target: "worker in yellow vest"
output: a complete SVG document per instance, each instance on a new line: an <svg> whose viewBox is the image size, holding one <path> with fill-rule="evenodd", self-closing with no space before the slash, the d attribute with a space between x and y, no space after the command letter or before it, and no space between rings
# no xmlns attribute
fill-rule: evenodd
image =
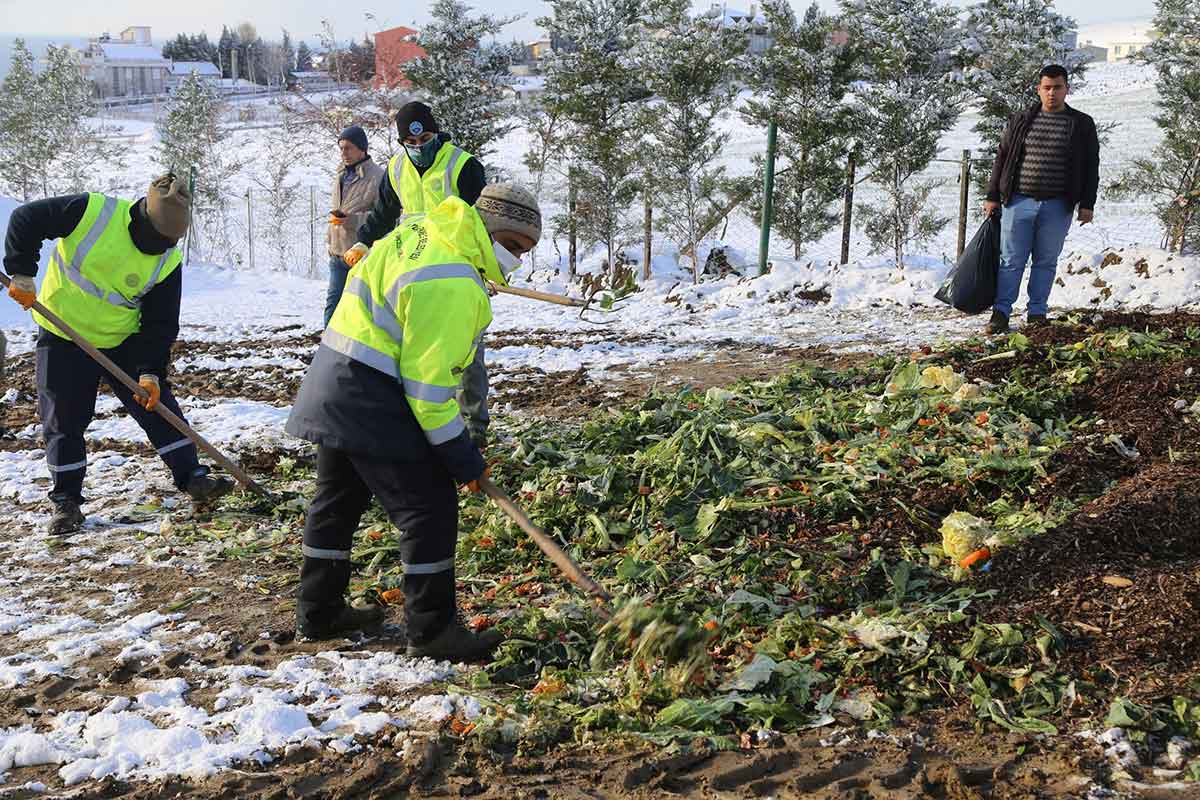
<svg viewBox="0 0 1200 800"><path fill-rule="evenodd" d="M439 205L446 197L455 196L473 206L486 184L485 170L477 158L453 143L449 135L441 130L429 106L414 100L397 111L396 126L404 150L390 159L384 176L380 179L375 203L366 220L357 230L357 242L342 255L345 263L351 267L368 252L370 246L393 230L397 224L412 215L424 213ZM479 447L484 447L490 418L487 407L488 379L484 358L484 346L477 347L475 359L467 369L458 399L470 434Z"/></svg>
<svg viewBox="0 0 1200 800"><path fill-rule="evenodd" d="M83 434L94 416L99 381L104 380L150 440L171 471L177 487L199 501L210 502L232 489L230 480L212 477L199 463L195 446L152 410L159 402L182 418L166 378L170 349L178 334L182 280L177 242L188 229L190 197L186 187L169 174L153 180L145 197L133 202L96 193L47 198L20 206L12 213L6 235L4 265L12 279L8 294L25 309L31 309L35 299L130 374L136 375L149 397L137 397L41 314L33 312L41 331L36 346L38 401L48 467L54 483L49 495L55 509L47 529L53 535L67 535L80 529L86 520L80 509L87 461ZM34 282L43 241L57 239L46 275L39 290Z"/></svg>
<svg viewBox="0 0 1200 800"><path fill-rule="evenodd" d="M456 483L478 491L478 479L485 474L485 460L468 434L455 398L464 368L472 361L480 337L492 319L488 282L502 285L541 236L541 213L531 192L510 183L486 186L474 208L451 196L426 214L407 220L385 238L350 272L344 293L304 379L286 427L288 433L318 444L316 490L305 524L297 625L299 634L312 640L339 637L382 621L380 610L347 607L344 597L351 571L352 537L373 496L378 499L399 532L409 655L466 661L485 659L499 640L494 634L469 631L458 618L455 597L454 560L458 511Z"/></svg>

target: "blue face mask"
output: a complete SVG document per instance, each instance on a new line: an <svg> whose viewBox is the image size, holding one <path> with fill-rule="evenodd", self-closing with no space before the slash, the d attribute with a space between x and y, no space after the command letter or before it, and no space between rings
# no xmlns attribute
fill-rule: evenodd
<svg viewBox="0 0 1200 800"><path fill-rule="evenodd" d="M415 145L403 144L409 158L413 165L419 169L426 169L432 165L440 148L440 143L437 136L422 145L413 146Z"/></svg>

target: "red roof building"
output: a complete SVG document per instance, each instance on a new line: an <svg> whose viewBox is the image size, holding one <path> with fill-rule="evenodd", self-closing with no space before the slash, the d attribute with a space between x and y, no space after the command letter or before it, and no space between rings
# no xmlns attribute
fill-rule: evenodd
<svg viewBox="0 0 1200 800"><path fill-rule="evenodd" d="M376 66L375 85L390 88L410 86L404 75L404 65L424 56L425 52L417 43L418 31L405 27L394 27L374 34Z"/></svg>

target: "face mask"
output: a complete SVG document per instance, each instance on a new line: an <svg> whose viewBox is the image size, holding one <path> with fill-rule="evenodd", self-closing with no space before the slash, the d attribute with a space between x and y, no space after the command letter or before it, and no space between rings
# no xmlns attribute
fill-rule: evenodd
<svg viewBox="0 0 1200 800"><path fill-rule="evenodd" d="M520 267L521 263L520 259L515 256L498 242L493 242L493 249L502 273L507 277L513 271Z"/></svg>
<svg viewBox="0 0 1200 800"><path fill-rule="evenodd" d="M415 145L405 144L404 146L409 158L415 167L421 169L425 169L432 165L436 157L437 152L440 147L440 143L436 135L434 138L422 145Z"/></svg>

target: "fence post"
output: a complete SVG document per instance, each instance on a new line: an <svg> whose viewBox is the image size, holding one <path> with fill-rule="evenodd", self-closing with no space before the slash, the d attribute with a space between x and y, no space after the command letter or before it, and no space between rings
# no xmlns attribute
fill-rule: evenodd
<svg viewBox="0 0 1200 800"><path fill-rule="evenodd" d="M315 186L310 186L310 262L309 277L316 277L315 266L315 231L316 211L315 190Z"/></svg>
<svg viewBox="0 0 1200 800"><path fill-rule="evenodd" d="M960 201L956 258L961 257L964 252L966 241L970 178L971 169L970 158L972 152L968 149L963 149L960 171Z"/></svg>
<svg viewBox="0 0 1200 800"><path fill-rule="evenodd" d="M191 245L195 230L194 225L194 211L196 175L196 167L193 165L189 167L189 179L188 186L189 194L188 217L188 231L185 243L184 258L184 265L190 264L190 255Z"/></svg>
<svg viewBox="0 0 1200 800"><path fill-rule="evenodd" d="M573 168L569 168L568 173L568 278L574 281L577 265L577 233L576 220L577 194Z"/></svg>
<svg viewBox="0 0 1200 800"><path fill-rule="evenodd" d="M251 271L254 267L253 228L252 197L250 189L247 189L246 193L247 211L247 220L248 266Z"/></svg>
<svg viewBox="0 0 1200 800"><path fill-rule="evenodd" d="M855 180L856 152L852 148L848 154L846 174L846 182L844 195L843 218L840 264L848 264L853 211L853 200Z"/></svg>
<svg viewBox="0 0 1200 800"><path fill-rule="evenodd" d="M762 214L760 228L759 254L758 267L760 275L766 274L770 237L770 231L773 214L773 191L777 137L777 126L774 120L768 123L767 138L767 149L764 173Z"/></svg>
<svg viewBox="0 0 1200 800"><path fill-rule="evenodd" d="M644 234L642 280L647 282L651 276L652 236L653 229L652 224L653 216L651 191L650 186L651 178L648 173L645 178L643 194L644 206Z"/></svg>

